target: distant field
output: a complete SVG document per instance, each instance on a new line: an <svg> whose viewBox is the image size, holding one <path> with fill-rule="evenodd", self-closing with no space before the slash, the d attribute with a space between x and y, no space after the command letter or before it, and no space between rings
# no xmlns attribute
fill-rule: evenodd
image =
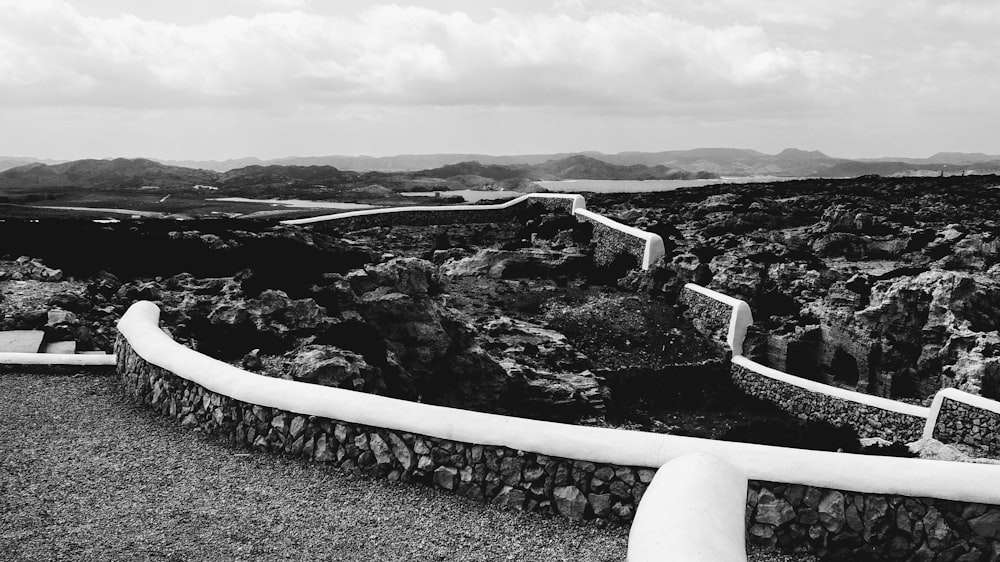
<svg viewBox="0 0 1000 562"><path fill-rule="evenodd" d="M107 190L71 188L17 189L0 189L0 217L38 219L91 217L97 219L120 219L129 217L129 212L114 212L110 210L137 211L146 217L155 216L178 218L223 216L228 217L246 216L252 218L285 219L338 212L330 209L291 208L269 203L258 203L238 201L218 201L213 199L223 196L216 192L201 192L186 190L163 191ZM378 206L404 206L434 204L424 198L417 200L400 196L371 199L345 199L344 202L355 202Z"/></svg>

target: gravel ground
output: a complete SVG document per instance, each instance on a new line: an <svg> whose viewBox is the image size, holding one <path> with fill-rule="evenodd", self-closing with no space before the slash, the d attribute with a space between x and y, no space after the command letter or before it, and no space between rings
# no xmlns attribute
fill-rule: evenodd
<svg viewBox="0 0 1000 562"><path fill-rule="evenodd" d="M538 560L619 561L626 555L627 529L576 523L559 518L499 510L472 500L422 487L356 477L289 458L251 454L183 429L127 402L113 377L6 374L0 377L0 560L365 560Z"/></svg>
<svg viewBox="0 0 1000 562"><path fill-rule="evenodd" d="M353 476L293 459L247 452L187 430L132 404L122 395L115 377L94 375L52 375L0 372L0 560L360 560L530 560L619 561L625 558L628 529L575 523L561 518L507 511L432 489ZM805 559L751 551L750 562Z"/></svg>

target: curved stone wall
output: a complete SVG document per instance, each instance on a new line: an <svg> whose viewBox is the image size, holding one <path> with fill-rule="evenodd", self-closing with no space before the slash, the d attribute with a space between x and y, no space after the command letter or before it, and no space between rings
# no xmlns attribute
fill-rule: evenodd
<svg viewBox="0 0 1000 562"><path fill-rule="evenodd" d="M992 485L1000 475L1000 466L819 452L546 422L433 406L248 373L179 345L158 328L158 308L144 301L131 307L119 323L118 370L130 395L190 427L198 427L249 447L304 456L312 460L382 477L420 482L515 508L550 511L570 517L629 521L659 466L690 453L705 453L722 459L747 476L750 488L745 514L751 541L821 553L844 547L852 552L978 552L1000 553L992 541L1000 535L1000 490ZM908 526L901 524L900 505L905 507ZM864 512L859 532L855 518Z"/></svg>

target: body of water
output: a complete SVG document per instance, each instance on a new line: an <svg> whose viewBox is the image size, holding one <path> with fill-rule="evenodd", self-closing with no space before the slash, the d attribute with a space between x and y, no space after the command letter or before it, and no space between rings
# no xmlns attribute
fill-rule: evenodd
<svg viewBox="0 0 1000 562"><path fill-rule="evenodd" d="M577 180L541 181L536 183L553 192L569 193L584 192L613 193L674 191L679 188L707 186L714 185L736 183L756 183L792 180L796 178L765 176L755 176L753 177L740 177L700 180Z"/></svg>
<svg viewBox="0 0 1000 562"><path fill-rule="evenodd" d="M753 183L790 180L795 178L757 176L703 180L579 180L541 181L537 183L551 192L566 193L589 192L608 193L653 192L671 191L679 188L705 186L732 183ZM257 199L233 197L211 199L217 201L271 204L302 208L324 208L344 210L371 209L376 206L366 204L292 199ZM455 191L419 192L402 192L401 196L431 198L438 196L460 196L471 203L487 200L501 199L506 200L524 195L524 193L508 191L454 190Z"/></svg>
<svg viewBox="0 0 1000 562"><path fill-rule="evenodd" d="M438 195L443 196L461 196L468 202L475 202L483 200L502 199L508 199L524 195L524 193L509 191L491 191L469 190L457 190L453 191L425 192L404 192L399 195L411 197L434 197Z"/></svg>
<svg viewBox="0 0 1000 562"><path fill-rule="evenodd" d="M375 207L372 205L353 203L322 201L316 201L293 199L258 199L234 197L208 199L213 201L232 202L255 203L267 204L303 208L322 208L346 210L369 209Z"/></svg>
<svg viewBox="0 0 1000 562"><path fill-rule="evenodd" d="M797 178L766 176L756 176L752 177L738 177L702 180L576 180L542 181L536 183L552 192L563 193L584 193L588 192L607 193L656 192L672 191L680 188L706 186L733 183L755 183L792 180ZM460 195L468 202L496 199L508 199L524 195L520 192L506 191L455 190L457 191L423 192L405 192L400 195L415 197L453 196Z"/></svg>

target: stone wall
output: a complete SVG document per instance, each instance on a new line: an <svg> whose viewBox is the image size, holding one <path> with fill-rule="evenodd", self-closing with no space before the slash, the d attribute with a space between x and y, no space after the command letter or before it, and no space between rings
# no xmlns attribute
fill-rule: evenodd
<svg viewBox="0 0 1000 562"><path fill-rule="evenodd" d="M729 347L728 339L733 311L733 306L691 289L686 288L678 295L678 304L685 307L685 316L690 319L698 331L709 336L715 342L725 348Z"/></svg>
<svg viewBox="0 0 1000 562"><path fill-rule="evenodd" d="M952 443L968 445L976 449L980 457L1000 458L1000 413L945 396L943 396L933 424L933 432L931 436L944 443Z"/></svg>
<svg viewBox="0 0 1000 562"><path fill-rule="evenodd" d="M593 233L592 240L594 247L593 262L600 267L609 265L622 254L633 256L636 260L636 268L641 267L645 255L647 242L643 239L636 237L581 214L576 214L577 219L593 225Z"/></svg>
<svg viewBox="0 0 1000 562"><path fill-rule="evenodd" d="M852 400L806 387L808 383L800 386L782 379L808 381L784 372L771 377L748 368L734 361L747 361L741 355L741 349L734 350L731 377L734 384L746 394L772 403L784 411L803 419L823 421L838 425L850 425L863 437L880 437L891 441L910 442L921 438L927 415L913 415L896 410L892 402L881 398L888 406L883 407L863 402L867 397ZM717 298L688 286L679 296L677 303L687 308L686 314L697 329L722 345L726 345L730 334L734 305L720 300L727 297L721 295ZM898 403L899 408L914 409L905 404ZM836 393L837 388L829 387L830 392ZM737 305L746 306L738 301Z"/></svg>
<svg viewBox="0 0 1000 562"><path fill-rule="evenodd" d="M182 427L204 431L239 446L272 453L292 455L354 473L433 486L505 508L557 514L574 519L598 519L624 524L629 522L655 472L652 468L620 466L555 457L503 447L461 442L289 412L239 401L214 392L147 362L135 353L122 336L115 344L119 372L128 395L159 412L179 420ZM749 541L794 552L873 554L879 559L960 560L993 560L1000 552L1000 508L963 502L852 492L807 486L750 480L745 515Z"/></svg>
<svg viewBox="0 0 1000 562"><path fill-rule="evenodd" d="M863 437L880 437L890 441L911 442L921 437L926 418L909 415L817 392L768 377L733 362L731 368L732 382L746 394L772 403L782 410L804 419L820 420L839 425L850 425Z"/></svg>
<svg viewBox="0 0 1000 562"><path fill-rule="evenodd" d="M1000 559L1000 508L991 505L923 498L841 491L803 485L750 481L746 517L748 538L751 543L778 547L785 551L808 552L836 556L844 560L984 561Z"/></svg>
<svg viewBox="0 0 1000 562"><path fill-rule="evenodd" d="M495 205L483 205L481 210L472 206L464 206L460 209L449 209L443 206L439 209L429 210L425 208L393 210L389 212L359 212L343 213L343 217L332 216L328 219L319 222L305 223L313 227L352 230L399 225L416 226L451 224L510 222L520 216L528 215L539 210L572 213L574 200L570 198L546 198L538 197L525 201L520 204L499 208ZM297 221L286 221L293 225Z"/></svg>
<svg viewBox="0 0 1000 562"><path fill-rule="evenodd" d="M507 508L552 513L575 519L597 519L618 523L629 522L655 473L652 468L581 460L498 445L486 445L295 412L294 405L267 407L222 395L142 359L121 334L115 344L117 368L127 394L187 427L220 437L236 445L272 453L291 455L361 474L437 487ZM990 465L933 463L910 459L887 459L706 441L699 447L728 458L757 479L751 480L744 514L751 541L791 551L859 555L863 553L926 560L976 560L999 555L1000 511L996 506L970 503L974 498L1000 499L989 487L997 468ZM170 339L155 326L155 307L148 303L136 303L119 325L124 333L132 333L145 348L208 382L214 364L220 377L249 395L294 397L309 402L297 383L278 381L243 372L187 350L164 347ZM621 438L643 448L642 453L629 458L647 458L646 449L664 450L664 439L633 439L639 432L623 432ZM883 493L862 493L819 487L841 480L864 486L854 489L897 490ZM903 489L936 491L961 502L922 498L923 493L899 492L901 481ZM677 437L671 446L679 456L695 445L690 438ZM586 455L589 445L569 447ZM861 478L847 467L861 465ZM773 483L774 479L812 484ZM620 441L604 443L604 449L615 447ZM230 379L248 377L247 385ZM784 473L787 478L767 478Z"/></svg>
<svg viewBox="0 0 1000 562"><path fill-rule="evenodd" d="M632 519L636 507L655 471L649 468L620 466L553 457L504 447L459 442L295 413L243 402L211 391L143 360L120 335L115 345L119 373L128 395L157 411L179 420L182 426L219 436L230 443L257 450L296 456L349 471L386 479L420 483L513 509L555 513L574 519L600 519L624 524Z"/></svg>
<svg viewBox="0 0 1000 562"><path fill-rule="evenodd" d="M593 226L594 263L599 266L609 265L622 255L635 257L636 268L646 269L663 254L662 238L608 220L584 209L582 197L561 195L540 196L530 196L504 204L475 206L469 205L454 207L443 206L434 208L423 207L411 209L401 208L349 212L321 217L284 221L285 224L352 230L399 225L417 226L451 224L492 223L518 221L522 222L540 212L565 212L574 215L578 221L587 222Z"/></svg>

